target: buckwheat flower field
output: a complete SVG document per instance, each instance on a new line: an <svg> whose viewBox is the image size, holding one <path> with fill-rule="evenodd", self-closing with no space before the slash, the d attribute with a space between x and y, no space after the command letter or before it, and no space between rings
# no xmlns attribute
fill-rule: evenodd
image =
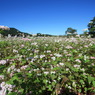
<svg viewBox="0 0 95 95"><path fill-rule="evenodd" d="M11 37L4 39L0 39L0 95L95 95L95 39L93 38L72 38L52 37L41 37L21 38L15 38Z"/></svg>

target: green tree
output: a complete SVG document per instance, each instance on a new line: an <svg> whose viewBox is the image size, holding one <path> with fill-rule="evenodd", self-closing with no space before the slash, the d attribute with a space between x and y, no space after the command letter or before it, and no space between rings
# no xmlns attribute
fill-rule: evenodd
<svg viewBox="0 0 95 95"><path fill-rule="evenodd" d="M76 35L77 34L77 30L70 27L66 29L68 30L65 31L65 34L70 35Z"/></svg>
<svg viewBox="0 0 95 95"><path fill-rule="evenodd" d="M0 29L0 34L4 35L7 34L3 31L5 30Z"/></svg>
<svg viewBox="0 0 95 95"><path fill-rule="evenodd" d="M88 25L89 34L91 34L93 38L94 37L95 37L95 17L91 20L90 21Z"/></svg>

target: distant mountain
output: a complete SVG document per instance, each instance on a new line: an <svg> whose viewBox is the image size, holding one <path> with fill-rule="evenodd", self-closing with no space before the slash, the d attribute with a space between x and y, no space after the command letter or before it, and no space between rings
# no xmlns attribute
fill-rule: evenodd
<svg viewBox="0 0 95 95"><path fill-rule="evenodd" d="M10 30L10 28L6 26L0 26L0 29L5 30Z"/></svg>
<svg viewBox="0 0 95 95"><path fill-rule="evenodd" d="M29 36L33 36L31 34L22 32L15 28L11 28L6 26L0 26L0 34L2 34L4 36L8 36L10 34L12 36L24 37Z"/></svg>

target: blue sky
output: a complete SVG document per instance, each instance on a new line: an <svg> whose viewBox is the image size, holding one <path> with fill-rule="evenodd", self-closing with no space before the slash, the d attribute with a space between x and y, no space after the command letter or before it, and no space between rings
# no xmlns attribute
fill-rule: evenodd
<svg viewBox="0 0 95 95"><path fill-rule="evenodd" d="M83 32L82 30L86 28L87 28L87 24L88 24L90 20L92 20L95 15L95 0L0 0L0 25L4 25L5 26L17 28L19 30L23 32L31 33L33 34L40 33L56 35L64 35L68 27L73 27L71 28L77 29L78 34L82 34Z"/></svg>

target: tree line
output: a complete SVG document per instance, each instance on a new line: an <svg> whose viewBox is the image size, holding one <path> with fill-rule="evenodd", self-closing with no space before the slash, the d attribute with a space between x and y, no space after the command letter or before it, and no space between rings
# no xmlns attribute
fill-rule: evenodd
<svg viewBox="0 0 95 95"><path fill-rule="evenodd" d="M91 35L91 37L95 37L95 17L91 20L90 21L87 26L88 28L88 33L87 30L83 32L85 33L81 35ZM67 36L71 35L75 36L73 35L77 35L77 30L70 27L66 29L68 30L65 31L65 33Z"/></svg>

